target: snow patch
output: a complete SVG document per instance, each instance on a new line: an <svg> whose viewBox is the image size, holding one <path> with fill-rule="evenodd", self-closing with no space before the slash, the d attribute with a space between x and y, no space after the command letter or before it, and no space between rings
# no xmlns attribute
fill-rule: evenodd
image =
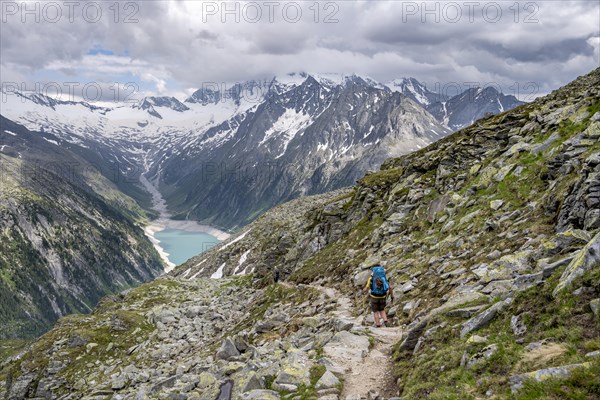
<svg viewBox="0 0 600 400"><path fill-rule="evenodd" d="M499 108L501 113L505 111L503 106L499 98L495 99L497 100Z"/></svg>
<svg viewBox="0 0 600 400"><path fill-rule="evenodd" d="M197 272L192 276L187 280L191 280L190 281L195 279L202 271L203 270L200 270Z"/></svg>
<svg viewBox="0 0 600 400"><path fill-rule="evenodd" d="M250 231L251 230L248 230L233 240L227 243L221 247L218 251L224 250L225 249L235 243L243 239Z"/></svg>
<svg viewBox="0 0 600 400"><path fill-rule="evenodd" d="M273 138L278 136L281 140L282 151L280 153L276 158L281 157L285 152L289 144L299 131L305 128L313 122L310 116L301 112L298 112L293 109L286 109L286 111L275 121L270 129L266 131L263 138L259 144L262 145Z"/></svg>
<svg viewBox="0 0 600 400"><path fill-rule="evenodd" d="M223 270L226 265L226 263L223 263L211 276L210 278L213 279L219 279L223 277Z"/></svg>
<svg viewBox="0 0 600 400"><path fill-rule="evenodd" d="M247 259L248 256L251 251L252 250L246 250L248 251L244 252L240 258L237 266L233 273L233 275L238 275L238 272Z"/></svg>

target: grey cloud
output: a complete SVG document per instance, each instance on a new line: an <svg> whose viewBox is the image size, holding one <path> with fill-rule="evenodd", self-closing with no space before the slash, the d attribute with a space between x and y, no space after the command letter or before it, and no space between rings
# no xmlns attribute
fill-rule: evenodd
<svg viewBox="0 0 600 400"><path fill-rule="evenodd" d="M205 81L227 82L271 76L295 70L323 71L345 73L363 73L381 81L409 75L427 82L478 81L498 81L504 85L536 79L542 91L549 91L600 64L594 49L586 39L598 34L600 22L600 7L597 2L583 1L540 3L539 24L513 24L509 15L498 24L462 21L458 23L423 23L414 18L406 22L401 19L401 2L339 2L338 23L330 24L316 23L307 17L295 25L280 21L273 23L263 20L258 23L220 23L219 19L205 24L198 8L189 8L194 2L142 1L136 14L137 24L115 23L106 18L94 25L78 19L77 23L27 24L12 20L2 24L0 37L1 63L6 72L8 67L22 71L42 71L53 63L62 62L59 70L69 77L81 74L81 64L90 48L100 47L120 53L127 51L133 62L141 62L131 70L138 74L148 68L161 79L177 83L175 91L195 87ZM100 76L104 78L111 72L108 68Z"/></svg>
<svg viewBox="0 0 600 400"><path fill-rule="evenodd" d="M485 41L476 41L477 46L502 58L511 59L524 62L566 61L578 55L593 57L594 53L594 48L588 43L589 35L588 37L576 38L544 43L538 46L528 44L527 37L524 37L516 43L507 45Z"/></svg>
<svg viewBox="0 0 600 400"><path fill-rule="evenodd" d="M204 29L202 29L197 33L195 37L198 39L206 40L211 41L215 40L219 37L218 36L217 34Z"/></svg>

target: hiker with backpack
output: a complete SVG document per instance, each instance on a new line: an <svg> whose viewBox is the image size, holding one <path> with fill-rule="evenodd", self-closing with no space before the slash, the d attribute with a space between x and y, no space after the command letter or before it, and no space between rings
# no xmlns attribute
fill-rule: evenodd
<svg viewBox="0 0 600 400"><path fill-rule="evenodd" d="M363 291L369 291L369 294L371 309L374 315L374 319L376 327L380 327L388 323L388 319L386 313L385 314L386 300L388 293L391 297L392 301L394 301L394 295L393 290L386 276L385 270L381 265L377 264L371 267L371 274Z"/></svg>

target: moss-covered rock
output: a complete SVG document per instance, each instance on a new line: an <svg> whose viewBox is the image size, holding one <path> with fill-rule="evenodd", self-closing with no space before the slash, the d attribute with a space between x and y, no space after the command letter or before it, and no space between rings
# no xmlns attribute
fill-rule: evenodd
<svg viewBox="0 0 600 400"><path fill-rule="evenodd" d="M553 292L555 295L559 292L569 287L576 278L581 276L592 269L600 269L600 233L597 233L589 242L586 246L582 248L566 268L562 275L558 284Z"/></svg>

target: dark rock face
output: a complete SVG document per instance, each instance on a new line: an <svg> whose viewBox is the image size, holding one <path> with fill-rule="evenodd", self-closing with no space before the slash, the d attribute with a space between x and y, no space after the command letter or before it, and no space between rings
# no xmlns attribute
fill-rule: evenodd
<svg viewBox="0 0 600 400"><path fill-rule="evenodd" d="M520 101L515 97L511 95L504 95L491 86L485 88L475 88L469 89L464 92L445 101L439 101L426 106L427 110L440 122L445 124L451 129L455 131L466 127L472 124L479 119L506 111L525 103Z"/></svg>
<svg viewBox="0 0 600 400"><path fill-rule="evenodd" d="M162 107L170 109L181 113L182 112L190 110L186 105L182 103L174 97L147 97L142 100L136 105L133 107L143 110L147 111L150 115L159 119L163 119L162 115L154 107Z"/></svg>

